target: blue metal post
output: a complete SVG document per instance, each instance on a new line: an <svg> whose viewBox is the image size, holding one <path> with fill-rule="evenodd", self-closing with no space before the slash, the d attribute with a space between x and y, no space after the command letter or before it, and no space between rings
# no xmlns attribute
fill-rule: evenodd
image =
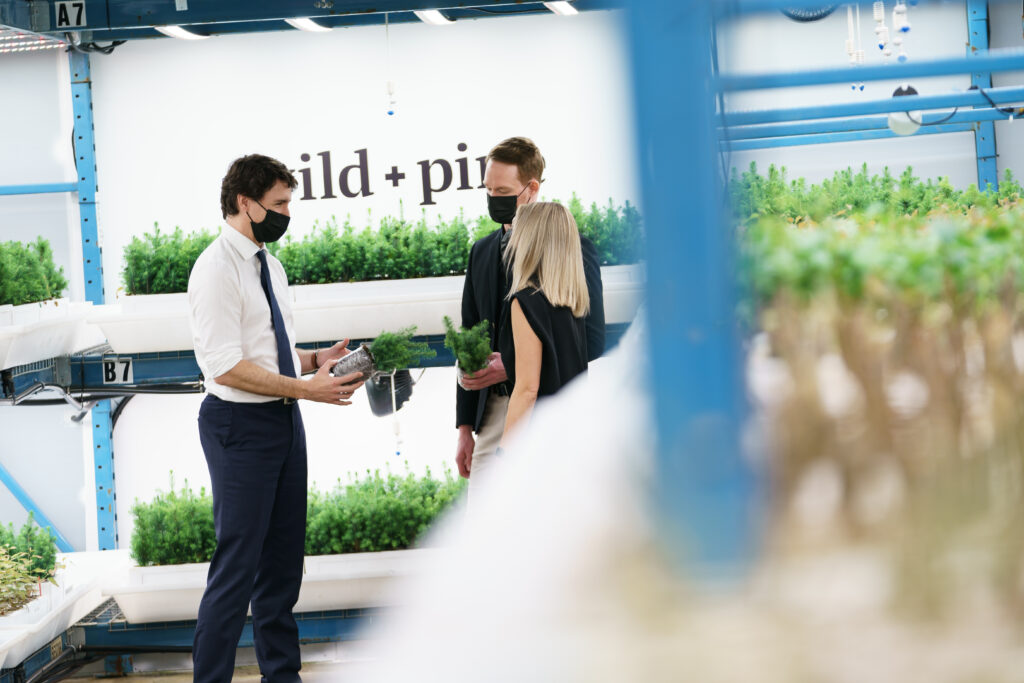
<svg viewBox="0 0 1024 683"><path fill-rule="evenodd" d="M74 120L74 144L78 186L78 200L81 222L81 232L86 300L96 304L104 303L102 255L98 237L95 196L97 189L90 64L88 55L72 50L69 54ZM112 427L110 419L110 402L106 400L98 403L92 410L92 415L97 514L98 546L100 550L117 549L116 507L115 503L112 437Z"/></svg>
<svg viewBox="0 0 1024 683"><path fill-rule="evenodd" d="M97 528L100 550L111 550L117 548L116 507L116 498L114 482L112 434L110 415L110 400L104 400L97 403L91 411L94 453L97 518Z"/></svg>
<svg viewBox="0 0 1024 683"><path fill-rule="evenodd" d="M983 190L990 185L993 190L998 190L998 177L996 143L994 122L980 122L975 132L978 174L978 187ZM983 55L989 51L988 29L988 0L967 0L968 44L968 56ZM971 73L971 84L987 91L992 85L991 72L981 71Z"/></svg>
<svg viewBox="0 0 1024 683"><path fill-rule="evenodd" d="M698 574L742 571L751 561L756 547L757 481L741 452L739 436L745 413L735 318L735 282L732 260L732 236L723 221L723 187L716 171L718 164L711 81L711 7L707 0L652 0L632 9L629 18L637 123L637 139L643 211L647 227L647 274L646 303L650 342L650 378L657 429L655 491L661 539Z"/></svg>
<svg viewBox="0 0 1024 683"><path fill-rule="evenodd" d="M0 463L0 480L10 491L24 508L31 513L37 524L44 529L49 528L56 538L56 545L61 552L71 552L73 549L70 543L21 486L4 466Z"/></svg>

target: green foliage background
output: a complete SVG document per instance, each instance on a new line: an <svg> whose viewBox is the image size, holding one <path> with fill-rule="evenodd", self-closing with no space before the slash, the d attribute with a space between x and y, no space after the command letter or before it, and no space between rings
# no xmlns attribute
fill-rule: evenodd
<svg viewBox="0 0 1024 683"><path fill-rule="evenodd" d="M52 248L47 240L40 237L34 242L26 244L12 241L0 242L0 305L12 304L17 305L42 301L60 297L69 285L61 268L55 267Z"/></svg>
<svg viewBox="0 0 1024 683"><path fill-rule="evenodd" d="M424 476L418 477L407 470L404 476L374 471L361 478L350 475L347 483L340 482L329 492L311 490L308 495L305 551L307 555L317 555L402 549L412 547L417 539L462 491L466 484L446 469L443 480L434 479L429 469ZM172 478L170 493L160 493L148 504L136 501L132 509L135 525L131 543L132 556L140 566L162 565L209 561L216 546L211 497L203 488L197 495L187 485L175 492Z"/></svg>
<svg viewBox="0 0 1024 683"><path fill-rule="evenodd" d="M191 270L202 251L218 236L204 229L187 235L179 227L170 233L162 233L155 222L153 232L133 237L124 250L124 268L122 272L122 281L127 292L131 294L150 294L186 291Z"/></svg>
<svg viewBox="0 0 1024 683"><path fill-rule="evenodd" d="M281 261L292 285L431 277L464 274L472 242L498 229L497 225L484 215L470 220L461 215L449 220L440 220L432 227L423 219L413 222L400 218L386 217L380 220L378 229L366 228L358 231L348 218L340 225L335 217L322 224L317 223L309 234L297 240L286 234L283 241L267 246ZM154 223L154 231L133 238L124 251L123 285L129 294L148 294L186 291L189 273L200 253L217 236L205 229L187 235L177 228L171 233L162 233ZM633 205L616 206L611 200L603 208L594 203L587 209L574 193L567 205L575 218L581 233L594 241L603 265L634 263L640 260L643 238L641 217Z"/></svg>

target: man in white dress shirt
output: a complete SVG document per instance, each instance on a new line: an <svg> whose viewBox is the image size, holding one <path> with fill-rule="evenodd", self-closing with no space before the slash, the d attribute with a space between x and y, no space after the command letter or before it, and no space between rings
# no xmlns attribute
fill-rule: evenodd
<svg viewBox="0 0 1024 683"><path fill-rule="evenodd" d="M254 154L234 160L222 182L221 206L226 225L219 236L199 257L189 278L190 319L197 361L204 375L207 394L199 413L200 436L211 477L217 544L200 608L193 646L194 681L230 683L234 667L234 657L251 601L255 648L264 682L289 683L299 681L300 658L297 625L292 614L301 583L305 541L307 474L305 434L297 398L348 406L352 395L363 383L358 372L337 379L329 374L330 367L346 354L347 340L316 352L296 348L286 274L281 264L263 245L278 240L288 228L290 195L298 183L289 170L276 159ZM316 372L305 382L297 375Z"/></svg>

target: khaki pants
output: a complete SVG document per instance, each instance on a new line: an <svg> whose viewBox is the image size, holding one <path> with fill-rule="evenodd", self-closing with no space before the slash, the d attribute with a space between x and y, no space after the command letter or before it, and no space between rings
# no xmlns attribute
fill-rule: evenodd
<svg viewBox="0 0 1024 683"><path fill-rule="evenodd" d="M471 465L469 483L469 498L472 499L485 483L496 460L495 451L500 444L504 428L505 420L509 402L509 397L490 393L487 400L483 420L479 431L476 436L475 446Z"/></svg>

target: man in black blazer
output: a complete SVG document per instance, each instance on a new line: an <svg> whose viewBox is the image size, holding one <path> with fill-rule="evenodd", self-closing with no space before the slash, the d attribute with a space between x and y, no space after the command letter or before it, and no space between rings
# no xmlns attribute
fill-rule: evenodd
<svg viewBox="0 0 1024 683"><path fill-rule="evenodd" d="M545 162L536 145L528 138L514 137L500 142L488 153L484 177L489 214L501 227L473 244L470 252L462 300L462 325L468 329L483 320L489 321L492 353L487 367L471 376L461 376L457 390L457 427L459 434L455 459L460 475L470 479L470 492L478 487L502 436L509 397L512 390L499 353L494 352L509 285L507 274L502 265L502 257L511 233L511 224L518 206L538 200ZM605 343L605 324L600 264L596 248L590 240L581 236L584 267L590 299L590 312L586 320L588 361L602 356Z"/></svg>

